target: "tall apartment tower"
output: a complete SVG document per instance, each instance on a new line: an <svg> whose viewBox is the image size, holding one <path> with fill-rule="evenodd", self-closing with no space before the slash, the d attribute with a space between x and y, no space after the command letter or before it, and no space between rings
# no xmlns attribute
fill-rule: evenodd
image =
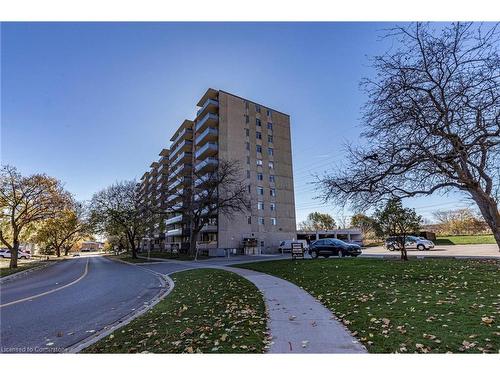
<svg viewBox="0 0 500 375"><path fill-rule="evenodd" d="M212 217L201 233L197 247L210 255L222 255L224 249L242 248L244 243L253 243L261 252L268 253L276 251L281 241L296 239L296 228L290 128L290 117L286 114L221 90L208 89L197 104L198 110L194 120L185 120L172 136L169 157L169 168L167 204L172 210L166 222L166 248L188 248L189 230L187 221L175 209L184 203L182 193L184 189L199 188L201 182L193 177L193 170L198 176L206 171L212 171L218 167L218 160L238 161L241 167L241 177L246 183L251 204L250 210L244 214L234 214L231 218L220 214Z"/></svg>

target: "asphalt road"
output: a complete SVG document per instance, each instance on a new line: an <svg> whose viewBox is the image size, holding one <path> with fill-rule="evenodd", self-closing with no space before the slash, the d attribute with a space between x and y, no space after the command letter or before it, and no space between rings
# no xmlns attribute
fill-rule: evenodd
<svg viewBox="0 0 500 375"><path fill-rule="evenodd" d="M67 260L18 278L0 283L0 352L60 352L69 347L129 315L159 294L161 290L161 283L157 275L142 268L110 260L101 256L93 256Z"/></svg>

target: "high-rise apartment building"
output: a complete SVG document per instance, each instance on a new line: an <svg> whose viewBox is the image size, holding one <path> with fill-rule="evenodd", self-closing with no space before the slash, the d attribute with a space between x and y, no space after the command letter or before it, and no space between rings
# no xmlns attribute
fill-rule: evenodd
<svg viewBox="0 0 500 375"><path fill-rule="evenodd" d="M271 252L276 251L281 241L296 239L296 228L290 129L290 116L265 106L220 90L208 89L197 104L198 110L194 120L185 120L172 137L168 160L169 168L165 206L171 208L166 223L164 248L187 248L189 244L189 227L187 219L178 210L184 203L185 196L181 193L187 189L197 189L201 187L201 179L194 178L194 173L198 176L203 173L217 169L219 160L238 161L241 168L241 178L245 180L251 204L250 210L244 214L236 214L229 218L220 213L210 218L208 224L204 226L198 240L198 248L210 255L220 254L223 249L241 249L244 243L254 245L260 252ZM149 195L151 189L158 189L158 181L155 186L144 183L158 174L158 167L151 166L151 170L144 175L141 181L140 189ZM163 199L160 193L157 198Z"/></svg>

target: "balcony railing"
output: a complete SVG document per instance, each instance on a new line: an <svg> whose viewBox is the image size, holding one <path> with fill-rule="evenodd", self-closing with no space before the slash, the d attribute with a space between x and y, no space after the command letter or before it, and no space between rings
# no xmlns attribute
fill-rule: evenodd
<svg viewBox="0 0 500 375"><path fill-rule="evenodd" d="M166 236L170 237L173 236L178 236L182 235L182 228L177 228L175 229L169 230L166 232Z"/></svg>
<svg viewBox="0 0 500 375"><path fill-rule="evenodd" d="M170 165L172 169L178 162L179 162L184 159L191 158L192 154L192 152L189 152L187 151L182 153L173 161L172 161Z"/></svg>
<svg viewBox="0 0 500 375"><path fill-rule="evenodd" d="M218 135L218 130L217 128L207 127L202 133L197 136L195 140L195 144L197 145L205 141L216 140Z"/></svg>
<svg viewBox="0 0 500 375"><path fill-rule="evenodd" d="M208 157L201 162L196 165L195 167L195 171L198 172L202 171L204 169L214 168L217 167L218 163L218 159L214 157Z"/></svg>
<svg viewBox="0 0 500 375"><path fill-rule="evenodd" d="M180 222L183 220L183 216L182 215L178 215L166 220L165 223L167 225L169 225Z"/></svg>
<svg viewBox="0 0 500 375"><path fill-rule="evenodd" d="M193 131L191 128L183 128L172 141L172 144L174 144L176 143L186 135L192 135Z"/></svg>
<svg viewBox="0 0 500 375"><path fill-rule="evenodd" d="M185 148L189 148L187 146L191 147L193 143L191 140L183 140L182 142L178 144L178 145L174 150L174 151L170 153L169 160L170 160L174 159L178 152L183 149Z"/></svg>
<svg viewBox="0 0 500 375"><path fill-rule="evenodd" d="M196 128L195 129L197 132L203 130L206 124L207 125L214 124L214 125L218 122L219 118L218 114L208 113L196 124Z"/></svg>
<svg viewBox="0 0 500 375"><path fill-rule="evenodd" d="M203 105L197 112L197 117L201 115L209 106L211 110L212 109L218 108L219 104L220 103L216 100L212 99L207 99Z"/></svg>
<svg viewBox="0 0 500 375"><path fill-rule="evenodd" d="M196 151L195 155L196 159L203 159L205 156L210 155L217 153L218 149L218 144L215 142L209 142Z"/></svg>

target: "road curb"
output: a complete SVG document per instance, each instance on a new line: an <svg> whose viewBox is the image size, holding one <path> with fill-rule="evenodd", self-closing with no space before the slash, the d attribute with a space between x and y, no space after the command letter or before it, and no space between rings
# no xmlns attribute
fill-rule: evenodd
<svg viewBox="0 0 500 375"><path fill-rule="evenodd" d="M160 280L164 289L151 300L148 304L125 316L91 336L84 339L66 348L62 353L70 353L75 354L109 335L118 329L126 325L135 319L144 314L152 308L171 293L175 286L174 281L168 276L145 268L141 268L143 271L155 274ZM130 263L117 259L111 259L111 260L127 264L133 266L138 266L139 264Z"/></svg>

